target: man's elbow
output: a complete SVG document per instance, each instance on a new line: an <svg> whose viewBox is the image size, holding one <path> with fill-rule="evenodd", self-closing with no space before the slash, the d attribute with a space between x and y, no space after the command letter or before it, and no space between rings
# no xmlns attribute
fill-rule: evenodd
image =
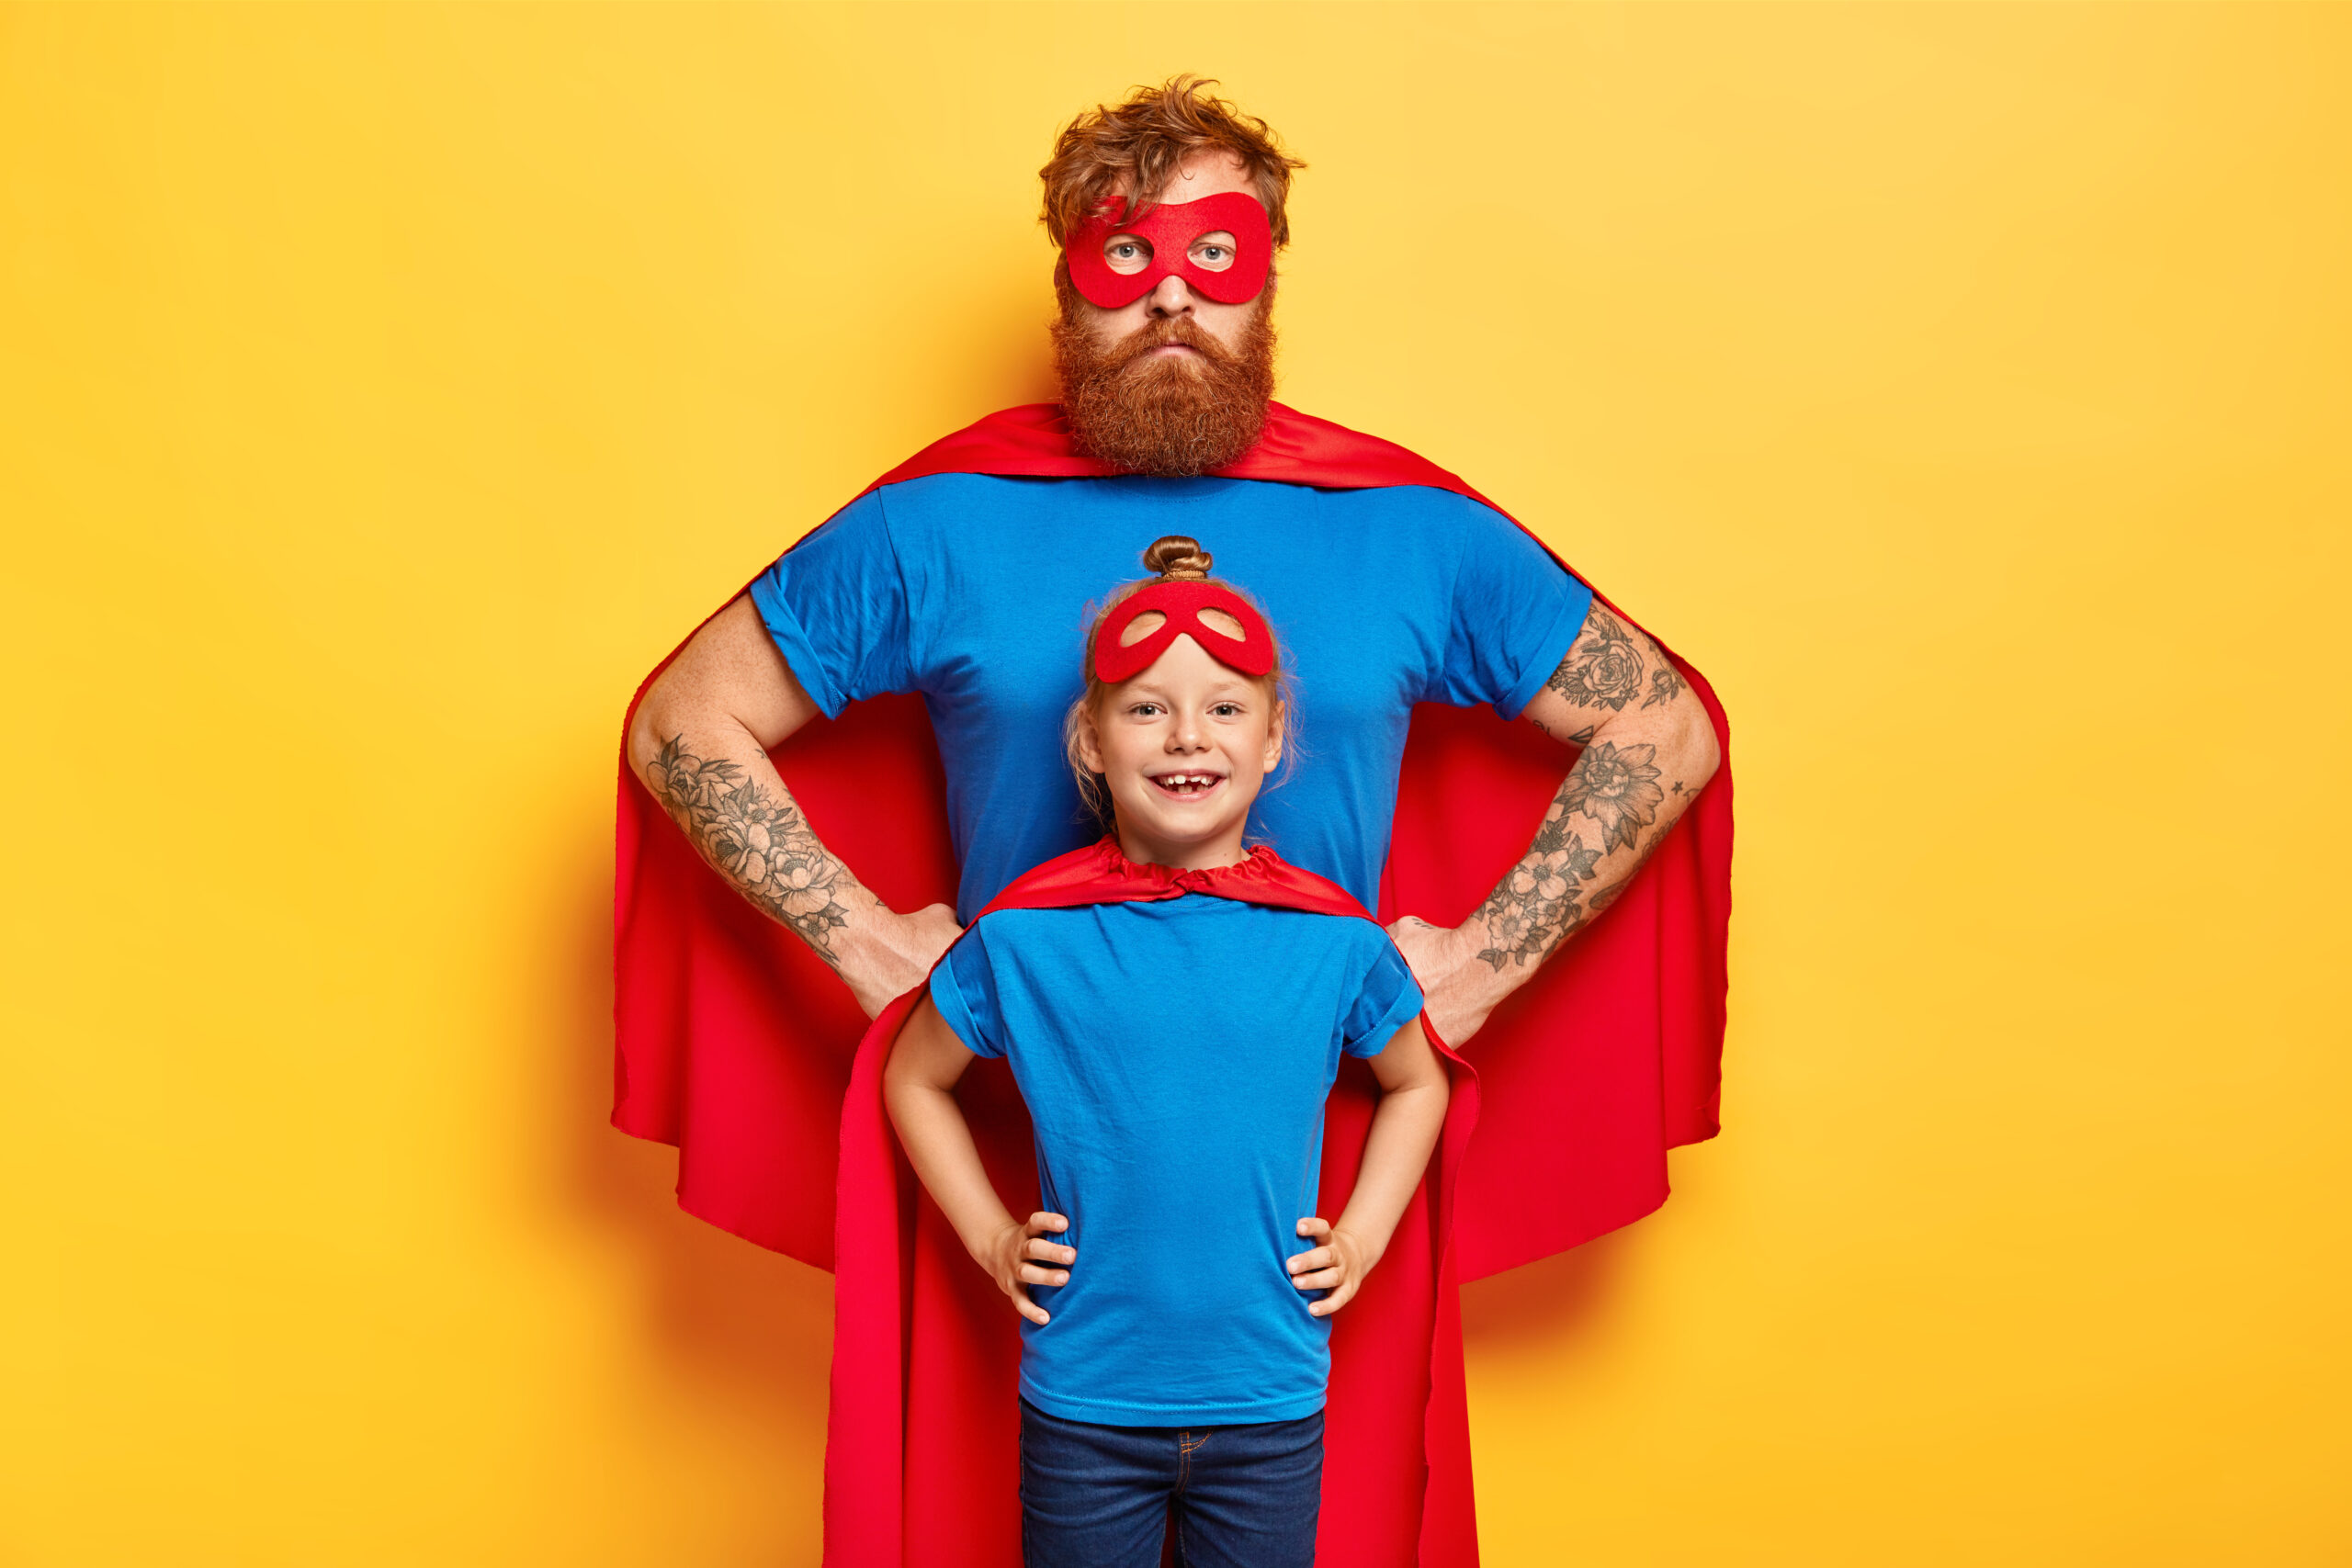
<svg viewBox="0 0 2352 1568"><path fill-rule="evenodd" d="M676 665L659 675L639 703L626 728L625 752L630 771L653 788L649 773L671 743L683 741L687 748L709 756L714 747L723 746L728 727L726 711L710 703L700 682L680 678Z"/></svg>
<svg viewBox="0 0 2352 1568"><path fill-rule="evenodd" d="M660 755L666 738L679 733L679 726L668 711L669 705L660 680L645 694L628 720L625 740L625 754L630 771L641 780L646 778L649 768Z"/></svg>
<svg viewBox="0 0 2352 1568"><path fill-rule="evenodd" d="M1670 746L1679 768L1677 774L1687 792L1695 793L1713 778L1722 763L1722 749L1713 724L1703 705L1694 697L1674 705L1677 715L1677 729Z"/></svg>

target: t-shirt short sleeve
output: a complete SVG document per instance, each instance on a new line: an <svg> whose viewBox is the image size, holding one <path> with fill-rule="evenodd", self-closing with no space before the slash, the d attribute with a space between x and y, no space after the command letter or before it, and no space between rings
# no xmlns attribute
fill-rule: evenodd
<svg viewBox="0 0 2352 1568"><path fill-rule="evenodd" d="M1427 699L1461 706L1489 703L1505 719L1515 719L1561 662L1582 626L1593 598L1589 587L1554 560L1539 543L1506 517L1474 501L1452 497L1466 513L1439 689L1427 694Z"/></svg>
<svg viewBox="0 0 2352 1568"><path fill-rule="evenodd" d="M1378 941L1371 965L1342 1023L1342 1047L1347 1054L1363 1058L1378 1055L1396 1032L1418 1016L1423 1006L1423 995L1408 964L1385 934L1371 928Z"/></svg>
<svg viewBox="0 0 2352 1568"><path fill-rule="evenodd" d="M934 967L928 986L932 1000L946 1023L963 1043L977 1055L994 1058L1005 1055L1003 1019L984 938L977 926L967 931L948 950L943 961Z"/></svg>
<svg viewBox="0 0 2352 1568"><path fill-rule="evenodd" d="M768 631L803 688L829 718L852 701L912 689L907 591L880 494L872 491L846 506L755 579L748 592Z"/></svg>

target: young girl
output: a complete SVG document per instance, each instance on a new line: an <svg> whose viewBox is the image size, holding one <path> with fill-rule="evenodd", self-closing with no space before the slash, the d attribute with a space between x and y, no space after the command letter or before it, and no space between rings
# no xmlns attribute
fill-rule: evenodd
<svg viewBox="0 0 2352 1568"><path fill-rule="evenodd" d="M1021 1441L1023 1552L1029 1568L1154 1568L1172 1508L1182 1562L1198 1568L1310 1568L1316 1549L1329 1317L1355 1295L1386 1247L1445 1121L1449 1080L1418 1019L1422 996L1387 936L1338 888L1243 840L1250 807L1283 752L1285 715L1280 650L1263 615L1233 590L1206 581L1212 558L1189 538L1171 537L1145 552L1149 579L1114 594L1088 636L1085 691L1068 716L1069 751L1091 798L1108 801L1114 827L1103 842L1039 867L980 916L944 957L888 1059L884 1096L911 1165L967 1248L1023 1315ZM1016 1220L992 1189L953 1090L976 1056L1006 1057L1034 1123L1043 1211ZM1323 1110L1343 1053L1367 1058L1381 1090L1353 1190L1336 1223L1318 1217ZM1073 901L1071 878L1109 890Z"/></svg>

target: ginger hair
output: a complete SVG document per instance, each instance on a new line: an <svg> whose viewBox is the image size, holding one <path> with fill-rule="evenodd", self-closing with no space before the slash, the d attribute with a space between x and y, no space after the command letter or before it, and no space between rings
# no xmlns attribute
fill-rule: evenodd
<svg viewBox="0 0 2352 1568"><path fill-rule="evenodd" d="M1065 713L1065 753L1086 805L1107 827L1112 819L1112 807L1102 776L1088 769L1079 741L1108 687L1095 674L1094 646L1109 611L1136 592L1158 582L1207 580L1214 558L1193 537L1170 535L1155 540L1143 553L1142 565L1153 576L1124 583L1090 610L1083 660L1084 690ZM1274 665L1266 676L1253 678L1274 705L1269 722L1283 730L1283 758L1267 787L1272 787L1286 775L1295 753L1289 719L1295 702L1286 650L1268 617L1268 629L1273 637ZM1228 581L1220 585L1264 614L1255 597Z"/></svg>
<svg viewBox="0 0 2352 1568"><path fill-rule="evenodd" d="M1293 173L1306 165L1283 151L1270 126L1208 91L1216 82L1184 73L1157 86L1137 85L1123 102L1081 112L1058 135L1052 158L1039 172L1045 188L1042 220L1057 249L1106 201L1125 195L1119 221L1133 221L1165 189L1189 154L1220 148L1239 158L1268 215L1272 246L1278 253L1289 241L1285 205Z"/></svg>

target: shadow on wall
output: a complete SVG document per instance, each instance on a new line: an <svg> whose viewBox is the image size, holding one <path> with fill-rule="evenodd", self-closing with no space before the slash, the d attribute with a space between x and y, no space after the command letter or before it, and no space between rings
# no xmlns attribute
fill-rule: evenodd
<svg viewBox="0 0 2352 1568"><path fill-rule="evenodd" d="M1540 1347L1560 1348L1597 1325L1630 1263L1630 1248L1637 1244L1633 1233L1642 1221L1611 1233L1566 1252L1530 1263L1464 1287L1463 1323L1466 1355L1475 1359L1481 1351L1519 1352Z"/></svg>
<svg viewBox="0 0 2352 1568"><path fill-rule="evenodd" d="M548 1103L562 1124L555 1146L568 1150L561 1177L564 1203L598 1231L619 1241L620 1278L629 1281L638 1301L641 1372L686 1412L707 1412L719 1441L744 1449L745 1469L769 1478L765 1485L779 1501L805 1491L805 1506L775 1523L797 1529L814 1518L820 1491L831 1348L831 1283L830 1275L733 1236L684 1212L675 1201L676 1151L628 1136L612 1126L611 885L607 870L568 899L563 910L571 930L552 1010L566 1021L551 1036L559 1059L549 1065ZM612 853L609 833L581 845L572 865L608 869Z"/></svg>

